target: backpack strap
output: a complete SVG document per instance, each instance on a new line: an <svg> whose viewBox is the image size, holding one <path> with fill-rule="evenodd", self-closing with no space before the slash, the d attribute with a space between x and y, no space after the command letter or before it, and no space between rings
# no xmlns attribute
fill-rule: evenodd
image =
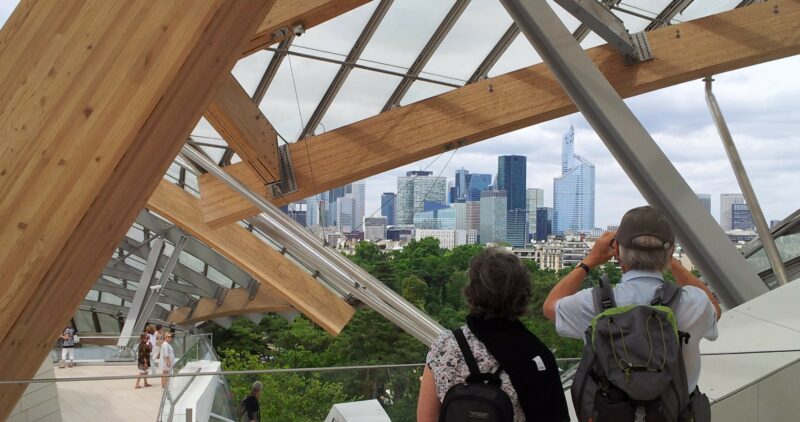
<svg viewBox="0 0 800 422"><path fill-rule="evenodd" d="M481 373L477 363L467 341L462 328L458 328L452 331L458 344L467 365L469 369L471 377L479 377Z"/></svg>
<svg viewBox="0 0 800 422"><path fill-rule="evenodd" d="M469 369L470 373L467 379L467 382L477 382L499 386L501 382L499 375L503 367L499 367L494 373L481 373L476 360L470 348L462 328L458 328L452 331L461 351L465 361Z"/></svg>
<svg viewBox="0 0 800 422"><path fill-rule="evenodd" d="M680 287L673 283L663 282L657 290L653 300L651 301L651 305L660 305L667 306L674 310L674 306L682 291Z"/></svg>
<svg viewBox="0 0 800 422"><path fill-rule="evenodd" d="M598 314L603 312L608 309L616 307L613 291L613 288L610 283L606 274L603 274L600 278L599 285L594 287L592 292L595 309L595 313Z"/></svg>

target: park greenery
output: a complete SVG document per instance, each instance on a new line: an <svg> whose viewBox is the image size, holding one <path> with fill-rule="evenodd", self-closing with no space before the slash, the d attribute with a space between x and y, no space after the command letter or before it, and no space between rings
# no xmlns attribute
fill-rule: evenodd
<svg viewBox="0 0 800 422"><path fill-rule="evenodd" d="M362 307L338 336L332 336L301 315L290 322L278 315L269 314L256 324L245 318L238 319L227 329L212 324L208 329L213 335L215 346L226 370L289 368L313 368L339 366L423 363L428 349L418 341L372 310ZM333 403L371 399L379 400L393 421L414 421L422 366L406 368L380 369L237 376L228 379L237 401L245 396L254 380L265 383L261 400L262 419L272 421L323 421ZM466 273L470 259L483 248L479 245L467 245L448 250L440 249L437 239L427 238L419 241L413 241L402 250L385 253L372 243L360 242L351 258L356 263L449 329L464 325L468 307L461 290L469 282ZM524 260L530 272L533 294L528 312L521 321L546 344L550 345L557 358L581 357L582 342L557 336L553 323L543 317L541 311L545 297L555 284L571 267L558 272L540 269L533 260ZM593 270L586 282L588 287L603 271L615 282L621 277L620 271L611 263L602 268Z"/></svg>

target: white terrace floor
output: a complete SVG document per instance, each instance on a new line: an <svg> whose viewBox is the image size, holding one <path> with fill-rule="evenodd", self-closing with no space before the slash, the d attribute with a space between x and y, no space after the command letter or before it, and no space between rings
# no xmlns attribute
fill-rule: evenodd
<svg viewBox="0 0 800 422"><path fill-rule="evenodd" d="M150 377L149 382L152 387L134 389L135 380L84 381L78 382L58 382L57 386L63 421L67 422L78 421L96 422L119 421L152 421L156 420L162 394L159 379ZM56 378L135 375L137 371L134 365L122 366L79 366L64 369L54 368Z"/></svg>

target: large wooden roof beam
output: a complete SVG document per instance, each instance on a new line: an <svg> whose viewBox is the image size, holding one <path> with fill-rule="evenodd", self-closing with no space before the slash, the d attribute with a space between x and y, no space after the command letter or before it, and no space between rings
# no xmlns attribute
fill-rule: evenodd
<svg viewBox="0 0 800 422"><path fill-rule="evenodd" d="M130 2L98 0L73 1L55 8L52 1L22 0L0 32L0 131L3 135L0 152L0 294L0 379L30 379L51 349L54 338L79 305L199 119L222 78L229 74L238 56L235 46L242 46L266 16L273 2L198 1L188 0ZM5 420L25 389L25 385L0 385L0 420Z"/></svg>
<svg viewBox="0 0 800 422"><path fill-rule="evenodd" d="M168 219L179 227L222 255L262 283L261 289L267 288L270 297L276 296L283 302L291 304L296 310L303 313L320 326L332 334L338 334L350 319L355 311L351 306L283 256L247 230L237 224L231 224L217 228L212 228L203 222L199 200L177 186L163 179L148 202L147 207Z"/></svg>
<svg viewBox="0 0 800 422"><path fill-rule="evenodd" d="M238 288L229 290L226 295L222 304L218 304L216 298L201 298L193 309L188 307L182 307L173 309L168 318L168 322L182 325L215 319L221 317L243 315L253 313L261 314L271 312L290 312L296 310L270 286L262 286L258 291L253 299L249 298L250 293L248 289Z"/></svg>
<svg viewBox="0 0 800 422"><path fill-rule="evenodd" d="M242 159L245 164L261 178L263 185L280 180L280 167L278 155L277 133L253 101L237 81L233 75L227 75L208 107L205 117L228 144Z"/></svg>
<svg viewBox="0 0 800 422"><path fill-rule="evenodd" d="M575 112L576 108L564 92L546 65L542 63L476 83L345 126L291 145L290 150L299 190L272 202L279 206L303 198L459 147ZM656 59L633 66L626 66L618 52L608 45L587 50L589 55L623 98L630 97L703 77L786 57L800 53L800 0L775 0L651 31L647 34ZM202 175L200 181L205 218L210 225L216 226L258 213L258 209L212 176ZM264 191L259 180L245 165L238 164L226 167L226 171L256 191ZM311 178L312 164L315 183Z"/></svg>
<svg viewBox="0 0 800 422"><path fill-rule="evenodd" d="M310 28L347 12L369 2L371 0L277 0L271 11L255 33L242 49L242 56L246 56L261 50L269 45L277 43L283 40L286 36L281 36L278 32L282 29L292 30L295 25L300 24L306 29Z"/></svg>

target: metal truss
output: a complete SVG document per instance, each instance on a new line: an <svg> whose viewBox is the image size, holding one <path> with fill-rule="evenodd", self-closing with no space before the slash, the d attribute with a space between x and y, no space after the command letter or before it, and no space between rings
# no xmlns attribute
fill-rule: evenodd
<svg viewBox="0 0 800 422"><path fill-rule="evenodd" d="M468 5L471 0L457 0L427 43L417 58L408 70L408 74L415 77L419 75L444 39ZM383 108L382 112L387 111L399 105L402 99L408 91L415 80L410 77L404 77L400 82L392 94Z"/></svg>
<svg viewBox="0 0 800 422"><path fill-rule="evenodd" d="M364 50L392 4L395 0L381 0L356 41L350 51L322 98L300 135L298 139L303 139L314 134L314 131L319 124L353 68L353 64L358 60Z"/></svg>

